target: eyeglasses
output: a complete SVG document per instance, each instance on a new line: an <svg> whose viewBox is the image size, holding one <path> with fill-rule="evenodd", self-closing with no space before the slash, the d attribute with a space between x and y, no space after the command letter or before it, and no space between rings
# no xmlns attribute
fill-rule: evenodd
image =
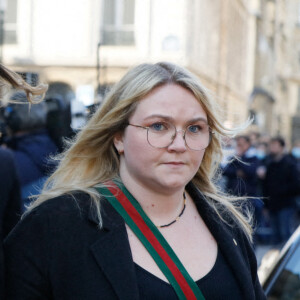
<svg viewBox="0 0 300 300"><path fill-rule="evenodd" d="M149 144L153 147L158 148L166 148L170 146L173 142L176 137L178 132L183 132L183 136L185 143L191 150L200 151L206 149L210 143L211 137L213 132L207 123L202 121L188 126L183 130L177 130L173 124L165 122L157 122L147 127L139 125L132 124L128 124L128 125L147 130L147 140Z"/></svg>

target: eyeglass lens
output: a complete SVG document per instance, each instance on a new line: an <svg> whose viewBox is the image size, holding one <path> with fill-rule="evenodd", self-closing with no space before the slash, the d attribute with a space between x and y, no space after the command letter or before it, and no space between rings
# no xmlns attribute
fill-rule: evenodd
<svg viewBox="0 0 300 300"><path fill-rule="evenodd" d="M148 128L147 137L150 145L157 148L163 148L168 147L172 143L175 138L177 134L182 134L185 140L186 144L190 149L198 151L205 149L209 145L211 137L210 129L207 123L203 122L200 122L195 124L187 126L186 130L182 130L177 131L174 125L166 123L162 124L154 124Z"/></svg>

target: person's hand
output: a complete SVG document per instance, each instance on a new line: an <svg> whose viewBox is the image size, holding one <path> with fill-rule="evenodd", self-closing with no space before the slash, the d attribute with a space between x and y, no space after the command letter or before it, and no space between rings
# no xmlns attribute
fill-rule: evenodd
<svg viewBox="0 0 300 300"><path fill-rule="evenodd" d="M256 171L257 175L260 179L265 179L266 173L266 168L265 166L261 166L259 167L258 167Z"/></svg>

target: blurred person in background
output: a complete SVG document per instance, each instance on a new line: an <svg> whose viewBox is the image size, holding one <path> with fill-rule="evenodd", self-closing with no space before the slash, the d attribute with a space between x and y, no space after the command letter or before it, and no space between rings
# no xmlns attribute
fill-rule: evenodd
<svg viewBox="0 0 300 300"><path fill-rule="evenodd" d="M0 146L0 299L4 299L4 265L3 246L2 244L4 239L15 225L18 221L22 213L22 207L20 191L20 186L13 155L11 151ZM33 103L36 102L35 97L43 96L47 89L47 85L38 85L37 87L33 87L27 84L19 75L0 64L0 89L2 97L11 87L24 91L29 102ZM1 125L0 138L3 138L2 133L5 127ZM1 105L1 98L0 100L0 107Z"/></svg>
<svg viewBox="0 0 300 300"><path fill-rule="evenodd" d="M262 164L268 154L268 143L266 142L258 142L256 146L256 152L255 154L258 159L260 163L261 164Z"/></svg>
<svg viewBox="0 0 300 300"><path fill-rule="evenodd" d="M293 145L291 152L291 155L296 159L298 168L300 171L300 140L296 140Z"/></svg>
<svg viewBox="0 0 300 300"><path fill-rule="evenodd" d="M300 140L296 140L293 144L293 146L291 150L291 155L295 160L298 172L299 175L300 173Z"/></svg>
<svg viewBox="0 0 300 300"><path fill-rule="evenodd" d="M223 167L223 175L226 179L226 188L225 186L226 191L234 195L239 196L244 196L249 197L254 209L255 215L255 224L256 229L260 226L262 214L263 203L259 197L258 190L258 181L256 171L259 165L259 161L255 154L251 145L251 141L248 135L242 135L235 138L236 144L236 149L235 156L233 156L227 165Z"/></svg>
<svg viewBox="0 0 300 300"><path fill-rule="evenodd" d="M50 161L50 156L57 153L57 148L50 137L46 128L47 112L47 108L45 102L41 102L31 106L28 102L25 92L20 91L13 94L10 99L16 103L11 103L6 106L4 114L9 136L6 141L6 145L12 152L15 159L17 171L21 186L21 193L24 211L29 204L31 200L30 196L39 194L42 187L54 167L54 163Z"/></svg>
<svg viewBox="0 0 300 300"><path fill-rule="evenodd" d="M254 156L256 155L257 147L260 141L261 135L259 132L255 131L251 131L246 135L249 137L250 141L250 147L247 151L247 155L250 156Z"/></svg>
<svg viewBox="0 0 300 300"><path fill-rule="evenodd" d="M227 183L226 187L227 191L235 195L240 196L255 196L257 191L257 186L256 169L258 165L258 160L256 156L248 153L248 151L252 152L251 145L249 137L245 135L241 135L234 140L236 141L235 156L231 157L228 164L224 168L223 174L227 179Z"/></svg>
<svg viewBox="0 0 300 300"><path fill-rule="evenodd" d="M265 167L259 170L258 169L258 174L262 181L263 191L266 207L270 215L270 218L273 235L273 244L282 244L289 238L295 225L295 198L299 190L298 183L298 178L296 165L291 157L285 153L285 140L281 137L274 137L270 140L269 149L269 154L265 161Z"/></svg>
<svg viewBox="0 0 300 300"><path fill-rule="evenodd" d="M266 170L266 161L268 156L269 150L269 144L268 140L265 138L263 139L257 143L256 150L256 157L257 157L259 161L259 165L256 172L257 173L258 183L258 195L260 199L261 199L263 203L263 207L261 215L261 220L260 225L256 232L257 234L258 241L262 243L270 243L270 241L272 237L272 231L270 223L270 217L267 209L266 209L264 196L263 189L263 181L261 178L260 174L264 174Z"/></svg>
<svg viewBox="0 0 300 300"><path fill-rule="evenodd" d="M300 218L300 140L296 140L293 144L293 146L291 150L291 154L292 158L294 158L296 166L297 166L298 181L298 185L299 189L297 196L296 195L295 199L297 210L299 220Z"/></svg>
<svg viewBox="0 0 300 300"><path fill-rule="evenodd" d="M231 161L235 154L236 150L236 140L230 137L224 137L222 141L222 144L223 158L220 165L220 169L223 170L228 164ZM223 176L222 172L218 177L217 183L224 192L226 192L228 180L226 176Z"/></svg>
<svg viewBox="0 0 300 300"><path fill-rule="evenodd" d="M63 95L57 94L59 93L53 93L46 94L45 101L47 108L47 114L46 127L48 131L49 135L54 142L57 147L59 152L63 151L65 147L65 139L71 139L75 135L75 131L73 130L72 125L73 118L71 110L71 103L65 99L64 99Z"/></svg>

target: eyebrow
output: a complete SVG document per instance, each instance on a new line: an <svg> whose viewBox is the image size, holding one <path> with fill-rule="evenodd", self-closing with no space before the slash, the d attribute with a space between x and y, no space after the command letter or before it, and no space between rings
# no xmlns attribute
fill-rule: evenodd
<svg viewBox="0 0 300 300"><path fill-rule="evenodd" d="M144 119L146 120L154 118L159 118L169 121L173 121L174 123L175 119L171 117L166 115L157 114L153 114L149 116ZM191 123L199 121L203 121L208 124L208 123L207 119L206 119L202 117L195 117L197 118L193 118L185 122L187 123Z"/></svg>

